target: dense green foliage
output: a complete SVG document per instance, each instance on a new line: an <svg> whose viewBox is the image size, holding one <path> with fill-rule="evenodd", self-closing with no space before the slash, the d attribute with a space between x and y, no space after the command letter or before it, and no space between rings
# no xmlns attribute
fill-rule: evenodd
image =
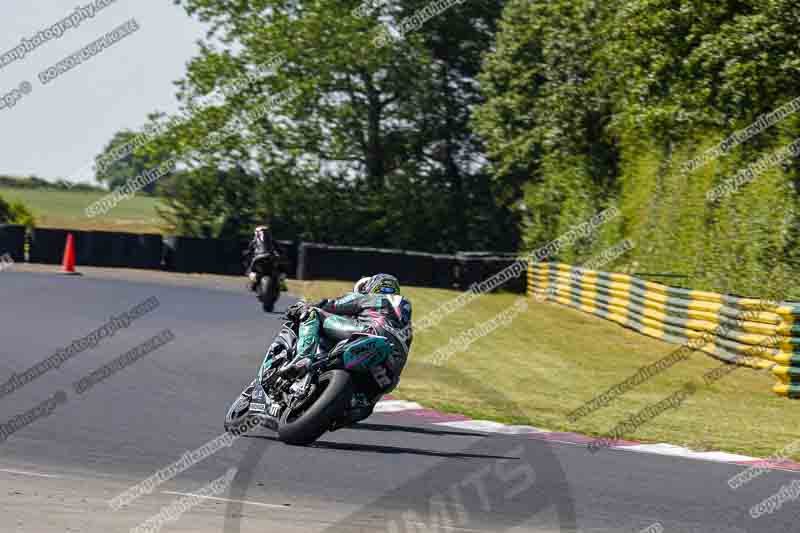
<svg viewBox="0 0 800 533"><path fill-rule="evenodd" d="M256 223L270 222L280 238L437 251L533 249L561 236L605 208L618 207L621 215L549 258L577 264L628 238L636 247L606 268L686 275L684 286L753 295L778 290L800 298L791 282L800 272L798 241L798 163L793 157L754 175L735 191L713 199L708 193L753 163L794 141L800 127L800 113L794 111L698 164L707 151L800 95L800 57L795 44L800 24L800 6L793 0L559 0L473 0L452 6L399 39L376 44L376 35L397 34L404 20L429 4L426 0L397 3L374 2L363 14L354 13L358 0L256 0L224 3L213 0L176 0L190 14L210 24L210 32L177 87L183 114L175 121L155 112L147 126L161 134L102 178L111 183L134 175L153 162L174 156L181 170L160 183L168 208L163 214L177 233L210 236L245 236ZM108 151L131 135L124 132L109 144Z"/></svg>
<svg viewBox="0 0 800 533"><path fill-rule="evenodd" d="M169 202L185 223L176 224L177 230L194 234L212 233L239 208L244 209L239 222L271 220L277 236L335 243L395 247L436 251L487 249L514 251L519 243L513 211L496 203L481 142L470 127L472 107L482 102L476 81L483 54L491 47L502 3L495 0L477 0L452 7L399 40L378 47L374 41L385 23L393 26L429 3L421 0L377 7L364 17L351 12L360 4L354 0L220 2L203 0L181 0L188 13L212 24L213 30L178 87L185 118L165 128L167 132L146 148L152 153L178 153L187 170L170 189L178 194ZM227 175L232 169L257 181L221 180L216 169ZM271 73L255 74L271 64ZM163 117L153 116L156 123L164 124Z"/></svg>
<svg viewBox="0 0 800 533"><path fill-rule="evenodd" d="M23 204L19 202L14 202L10 204L0 195L0 223L7 224L18 224L33 227L36 222L35 218L28 208Z"/></svg>
<svg viewBox="0 0 800 533"><path fill-rule="evenodd" d="M210 167L203 167L189 172L178 172L161 189L167 208L156 208L158 212L178 234L208 238L213 237L233 239L245 239L251 236L253 227L260 223L254 190L258 187L258 180L239 167L229 171L218 170Z"/></svg>
<svg viewBox="0 0 800 533"><path fill-rule="evenodd" d="M526 245L533 247L555 237L609 204L618 206L623 214L604 226L596 238L565 251L557 259L576 263L625 237L633 239L637 247L620 261L637 261L639 271L685 273L690 287L758 295L773 285L798 298L800 291L789 282L800 273L796 243L798 163L794 158L763 173L736 191L715 201L708 201L705 193L760 158L792 142L799 134L800 117L795 113L701 167L685 172L685 165L733 134L800 95L800 56L795 45L800 23L800 6L791 0L609 0L557 0L545 3L511 0L506 7L494 51L487 58L480 78L487 101L476 114L475 127L486 140L498 187L504 189L506 202L524 201Z"/></svg>
<svg viewBox="0 0 800 533"><path fill-rule="evenodd" d="M96 167L99 169L96 174L97 181L106 184L109 189L115 189L157 167L169 159L169 155L154 149L147 151L139 151L127 149L128 145L132 144L138 133L126 129L115 134L104 149L95 159ZM153 182L145 185L142 191L146 193L154 193L160 182ZM121 150L126 154L122 157L115 157L114 150Z"/></svg>

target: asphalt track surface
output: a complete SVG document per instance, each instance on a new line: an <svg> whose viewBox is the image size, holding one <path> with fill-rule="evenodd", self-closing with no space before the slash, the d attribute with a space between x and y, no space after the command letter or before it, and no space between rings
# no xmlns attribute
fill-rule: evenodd
<svg viewBox="0 0 800 533"><path fill-rule="evenodd" d="M451 430L403 413L374 415L363 426L327 434L313 447L291 447L275 441L269 430L259 430L195 465L118 511L111 510L108 500L222 433L222 422L226 408L252 376L264 350L279 325L280 315L264 315L254 298L245 292L138 280L131 281L12 271L0 272L0 384L62 348L151 296L157 296L160 306L131 325L0 400L0 424L22 413L62 390L68 399L49 415L21 429L0 444L0 532L123 532L135 527L183 495L194 493L232 468L238 469L232 486L165 525L163 531L209 532L538 531L637 532L657 522L665 532L795 532L800 502L787 502L776 513L752 520L747 510L793 480L789 473L771 472L732 492L725 482L742 468L736 466L610 450L591 455L585 446ZM79 396L73 389L74 382L168 327L175 339ZM283 297L276 310L281 311L293 300Z"/></svg>

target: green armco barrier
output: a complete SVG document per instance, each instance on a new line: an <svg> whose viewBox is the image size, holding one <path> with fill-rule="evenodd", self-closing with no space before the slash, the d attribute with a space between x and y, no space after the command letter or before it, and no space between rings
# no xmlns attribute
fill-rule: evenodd
<svg viewBox="0 0 800 533"><path fill-rule="evenodd" d="M528 272L528 295L588 312L649 336L675 344L691 344L700 350L726 362L761 369L770 369L779 381L773 388L774 393L790 398L800 398L800 302L773 301L667 286L625 274L589 270L560 263L530 262Z"/></svg>

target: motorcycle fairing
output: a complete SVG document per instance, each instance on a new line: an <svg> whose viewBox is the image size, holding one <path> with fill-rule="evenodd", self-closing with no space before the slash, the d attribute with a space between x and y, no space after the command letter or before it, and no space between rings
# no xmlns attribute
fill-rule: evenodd
<svg viewBox="0 0 800 533"><path fill-rule="evenodd" d="M381 364L385 362L392 352L392 346L386 338L382 336L366 334L357 334L353 336L356 340L351 340L345 348L342 357L345 368L349 370L360 371L369 371L370 368Z"/></svg>

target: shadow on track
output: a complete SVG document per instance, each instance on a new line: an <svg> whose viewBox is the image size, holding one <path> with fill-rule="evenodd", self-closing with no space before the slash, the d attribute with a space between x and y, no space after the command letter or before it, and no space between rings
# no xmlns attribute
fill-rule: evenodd
<svg viewBox="0 0 800 533"><path fill-rule="evenodd" d="M520 460L520 457L516 457L482 454L475 454L452 452L439 452L431 450L424 450L411 448L380 445L375 445L318 441L307 447L311 448L335 450L392 454L404 454L455 459L482 459L505 460ZM277 437L260 435L245 435L244 438L264 439L274 442L280 442Z"/></svg>
<svg viewBox="0 0 800 533"><path fill-rule="evenodd" d="M563 468L550 443L511 436L480 438L460 452L433 452L395 447L317 442L310 449L354 450L390 454L407 453L448 458L396 486L389 487L372 502L341 518L324 529L323 533L363 531L386 531L392 533L414 531L439 530L448 528L499 531L532 524L562 533L576 533L578 529L573 496ZM257 467L276 441L275 437L253 436L244 457L239 462L239 469L228 496L231 500L226 507L224 533L241 533L242 507ZM520 418L526 418L523 410L498 389L494 389L485 381L470 377L453 368L430 366L429 371L461 384L464 395L483 398L502 407L504 412ZM401 429L389 425L377 431L395 431ZM370 424L361 424L362 429L370 430ZM410 432L421 431L416 428L404 428Z"/></svg>
<svg viewBox="0 0 800 533"><path fill-rule="evenodd" d="M382 424L360 423L345 429L352 430L366 430L375 431L402 432L415 433L429 435L456 436L483 437L488 437L485 433L466 432L439 430L434 430L417 427L406 427L394 425Z"/></svg>

